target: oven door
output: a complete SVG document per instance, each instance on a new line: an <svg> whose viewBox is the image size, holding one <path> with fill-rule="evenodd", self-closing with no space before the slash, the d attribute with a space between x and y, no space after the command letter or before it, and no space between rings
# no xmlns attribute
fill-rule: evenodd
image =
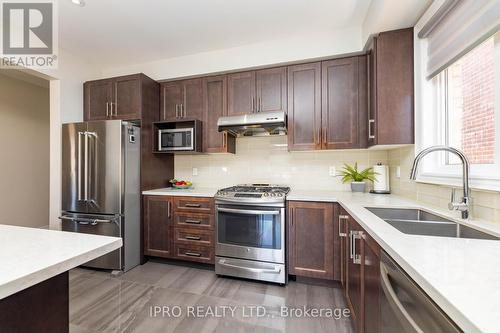
<svg viewBox="0 0 500 333"><path fill-rule="evenodd" d="M216 246L216 255L219 256L264 261L276 263L284 263L284 249L285 245L284 230L285 219L284 208L268 208L249 206L223 205L216 205L216 237L217 241Z"/></svg>
<svg viewBox="0 0 500 333"><path fill-rule="evenodd" d="M158 133L159 142L158 143L159 151L189 151L194 150L194 128L181 128L177 129L167 129L159 130Z"/></svg>

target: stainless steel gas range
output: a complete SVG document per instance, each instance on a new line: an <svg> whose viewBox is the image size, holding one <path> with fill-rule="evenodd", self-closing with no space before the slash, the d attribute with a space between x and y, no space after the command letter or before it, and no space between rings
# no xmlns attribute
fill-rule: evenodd
<svg viewBox="0 0 500 333"><path fill-rule="evenodd" d="M250 184L235 186L219 190L215 196L216 212L216 229L215 268L217 274L274 282L282 284L286 283L285 250L285 208L286 196L290 189L284 186L265 184Z"/></svg>

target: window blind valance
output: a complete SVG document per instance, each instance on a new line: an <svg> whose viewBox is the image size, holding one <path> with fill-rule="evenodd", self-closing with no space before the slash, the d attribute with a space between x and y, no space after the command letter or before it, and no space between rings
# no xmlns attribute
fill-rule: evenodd
<svg viewBox="0 0 500 333"><path fill-rule="evenodd" d="M473 48L491 36L500 29L500 0L449 0L443 2L442 6L430 19L419 32L418 37L427 39L427 78L431 78L450 65Z"/></svg>

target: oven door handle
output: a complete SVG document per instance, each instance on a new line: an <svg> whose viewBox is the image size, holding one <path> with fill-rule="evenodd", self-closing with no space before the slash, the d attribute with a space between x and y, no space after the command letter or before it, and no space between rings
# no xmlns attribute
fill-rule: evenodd
<svg viewBox="0 0 500 333"><path fill-rule="evenodd" d="M262 210L249 210L241 209L221 208L220 207L216 209L219 212L223 212L240 214L249 215L279 215L281 211L277 210L270 211Z"/></svg>
<svg viewBox="0 0 500 333"><path fill-rule="evenodd" d="M231 264L225 263L227 262L223 259L218 261L218 264L222 266L248 271L255 273L268 273L277 274L281 273L281 267L278 267L278 266L273 269L269 269L253 268L247 267Z"/></svg>

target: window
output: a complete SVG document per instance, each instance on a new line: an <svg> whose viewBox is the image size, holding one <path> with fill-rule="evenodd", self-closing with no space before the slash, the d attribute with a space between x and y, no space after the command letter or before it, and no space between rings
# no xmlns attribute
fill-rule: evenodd
<svg viewBox="0 0 500 333"><path fill-rule="evenodd" d="M425 142L425 146L442 144L454 147L463 151L471 163L471 171L472 185L479 188L500 189L500 109L499 104L500 96L500 32L493 35L451 64L428 81L431 87L433 100L432 112L427 112L422 119L421 136L429 136L419 141ZM454 185L461 176L461 162L455 155L448 153L440 153L429 159L424 165L424 178L441 183ZM430 134L430 129L434 129L436 133Z"/></svg>
<svg viewBox="0 0 500 333"><path fill-rule="evenodd" d="M495 164L495 91L494 36L485 41L439 74L440 78L435 78L435 84L445 84L439 91L445 95L441 97L445 101L443 113L445 129L443 133L445 144L462 150L470 160L471 164ZM460 163L457 157L451 154L447 154L444 164L448 165Z"/></svg>

